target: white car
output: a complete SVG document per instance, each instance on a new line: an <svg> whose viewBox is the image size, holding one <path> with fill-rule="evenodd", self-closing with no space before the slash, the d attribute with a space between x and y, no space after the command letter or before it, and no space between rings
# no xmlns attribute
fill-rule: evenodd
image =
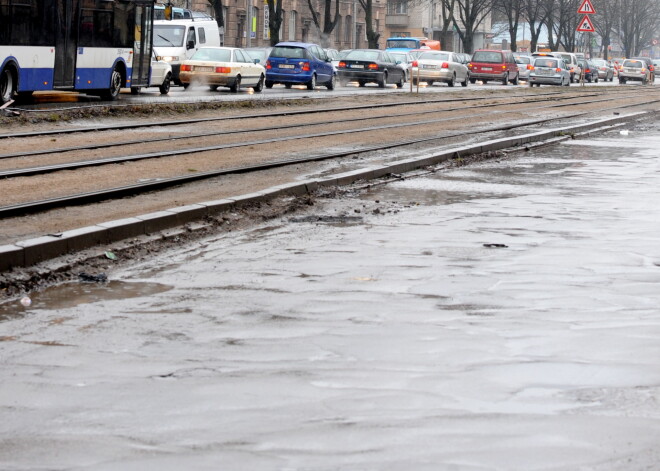
<svg viewBox="0 0 660 471"><path fill-rule="evenodd" d="M453 87L457 81L464 87L467 87L469 79L469 73L467 67L455 53L443 51L424 51L417 56L417 60L413 63L413 67L418 66L418 72L413 74L413 84L416 84L418 80L427 82L430 87L435 82L443 82L447 83L449 87Z"/></svg>
<svg viewBox="0 0 660 471"><path fill-rule="evenodd" d="M226 47L205 47L199 49L191 58L183 62L180 69L179 78L184 88L188 88L192 84L204 84L209 86L211 90L217 90L218 86L229 87L232 92L239 92L242 86L252 87L255 92L262 92L266 73L265 68L254 60L240 48Z"/></svg>
<svg viewBox="0 0 660 471"><path fill-rule="evenodd" d="M149 87L159 87L160 93L164 95L169 93L172 79L172 68L169 62L162 60L152 52L151 65L151 72L150 76ZM140 92L140 87L131 87L131 94L137 94Z"/></svg>

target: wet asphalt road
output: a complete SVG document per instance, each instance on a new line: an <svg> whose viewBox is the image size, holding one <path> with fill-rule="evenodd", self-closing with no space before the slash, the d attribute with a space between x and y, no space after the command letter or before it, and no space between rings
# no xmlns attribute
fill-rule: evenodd
<svg viewBox="0 0 660 471"><path fill-rule="evenodd" d="M331 200L310 209L310 216L272 221L254 229L210 239L114 273L107 285L72 284L33 294L33 306L6 305L0 328L0 469L15 470L257 470L621 470L654 469L660 461L660 342L660 220L657 206L660 184L660 125L638 127L625 136L616 131L594 139L575 140L550 149L411 179L376 188L362 197Z"/></svg>

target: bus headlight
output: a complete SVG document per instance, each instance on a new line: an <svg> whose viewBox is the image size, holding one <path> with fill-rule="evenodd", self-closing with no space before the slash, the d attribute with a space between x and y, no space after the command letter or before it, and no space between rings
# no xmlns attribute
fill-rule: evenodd
<svg viewBox="0 0 660 471"><path fill-rule="evenodd" d="M178 61L179 59L179 57L177 56L164 56L163 55L162 60L168 62Z"/></svg>

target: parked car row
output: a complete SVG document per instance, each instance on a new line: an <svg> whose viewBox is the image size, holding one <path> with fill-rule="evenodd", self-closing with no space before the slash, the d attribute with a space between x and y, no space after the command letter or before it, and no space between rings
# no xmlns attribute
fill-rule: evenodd
<svg viewBox="0 0 660 471"><path fill-rule="evenodd" d="M406 51L392 51L372 49L359 49L340 51L322 48L316 44L297 42L282 42L273 47L262 48L202 47L180 65L179 80L185 89L194 84L204 84L214 91L219 87L227 87L233 92L237 92L244 86L252 87L256 93L280 83L289 89L294 85L304 85L311 90L320 85L332 91L338 84L345 85L351 80L362 87L372 82L383 88L388 84L394 84L401 89L409 79L415 84L423 81L430 85L444 83L453 88L457 82L466 88L469 83L496 81L506 85L510 83L516 85L525 80L532 86L545 84L567 86L572 82L582 79L588 82L613 81L616 75L622 85L630 79L652 84L654 77L654 67L650 59L638 58L626 59L619 68L604 60L588 60L576 54L551 52L525 55L499 50L478 50L471 56L462 53L425 49ZM160 67L163 63L155 57L152 63L154 85L160 87L162 93L167 93L172 75L171 68Z"/></svg>

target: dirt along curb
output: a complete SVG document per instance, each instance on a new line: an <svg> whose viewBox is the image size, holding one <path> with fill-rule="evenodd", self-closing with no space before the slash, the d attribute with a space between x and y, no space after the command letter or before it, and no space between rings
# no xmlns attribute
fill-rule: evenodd
<svg viewBox="0 0 660 471"><path fill-rule="evenodd" d="M81 253L74 265L80 266L92 259L103 255L106 251L99 252L99 248L113 244L122 244L124 250L159 240L169 240L191 231L208 231L214 218L237 211L247 211L255 205L273 201L282 196L295 197L293 202L279 204L273 218L299 207L314 203L309 200L317 192L352 184L358 181L368 181L434 166L451 159L460 159L480 154L489 154L507 149L519 150L569 139L577 135L602 131L633 120L641 120L649 117L650 112L639 112L594 121L590 123L561 127L512 137L502 138L421 155L385 165L369 167L329 176L275 186L253 193L212 201L202 202L119 220L103 222L95 225L0 246L0 291L7 297L18 295L22 291L39 285L42 280L58 281L62 273L73 268L70 261L57 262L56 258L73 253ZM18 273L17 269L34 267L34 271Z"/></svg>

